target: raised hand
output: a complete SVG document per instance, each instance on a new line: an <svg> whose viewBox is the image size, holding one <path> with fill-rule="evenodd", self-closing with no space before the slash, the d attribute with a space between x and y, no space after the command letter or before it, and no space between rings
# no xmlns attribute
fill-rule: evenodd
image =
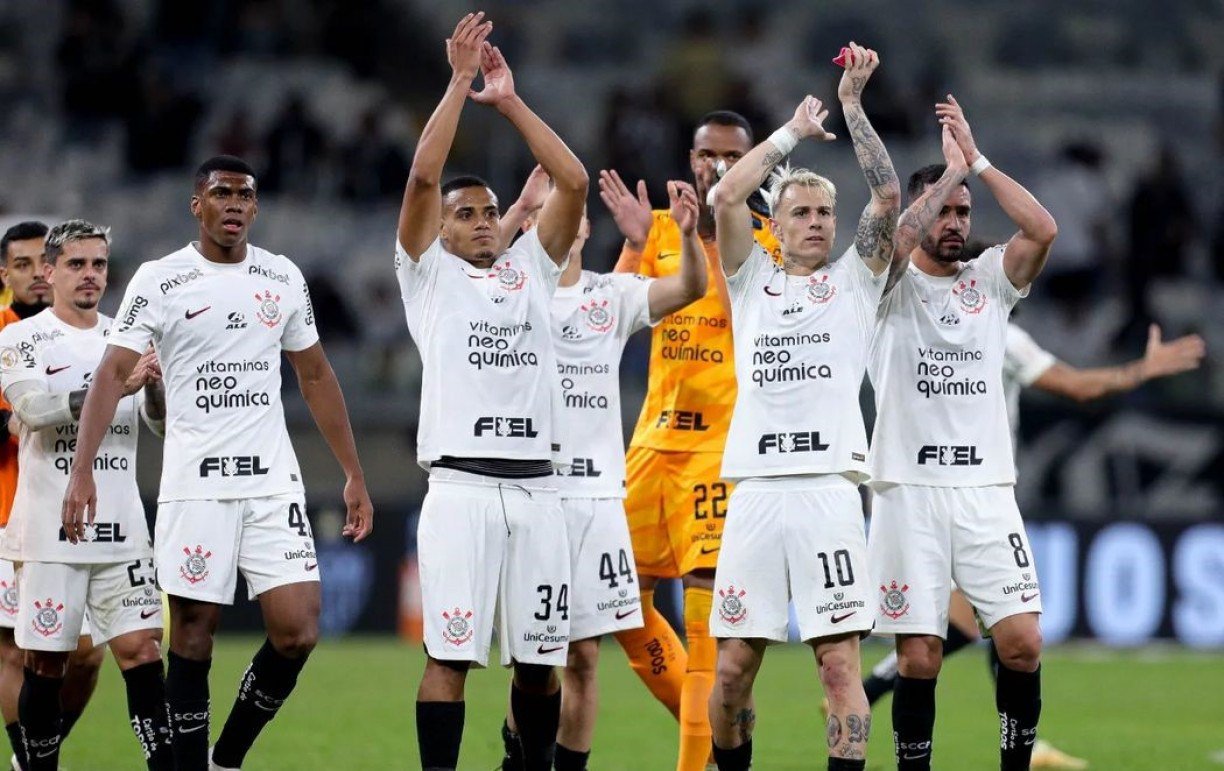
<svg viewBox="0 0 1224 771"><path fill-rule="evenodd" d="M512 73L500 49L487 42L483 43L480 68L484 83L480 92L469 90L469 97L477 103L496 107L516 95Z"/></svg>
<svg viewBox="0 0 1224 771"><path fill-rule="evenodd" d="M458 23L451 37L446 40L447 59L455 75L469 80L474 79L481 66L482 50L493 26L491 21L484 21L484 12L466 14Z"/></svg>
<svg viewBox="0 0 1224 771"><path fill-rule="evenodd" d="M541 165L537 164L528 177L519 195L518 202L528 212L534 212L543 206L550 190L551 178Z"/></svg>
<svg viewBox="0 0 1224 771"><path fill-rule="evenodd" d="M1162 342L1160 326L1153 324L1149 326L1149 336L1142 363L1144 380L1163 377L1197 369L1205 355L1205 343L1201 337L1194 334L1185 336L1166 343Z"/></svg>
<svg viewBox="0 0 1224 771"><path fill-rule="evenodd" d="M696 191L689 183L681 181L668 181L667 186L670 210L670 214L684 236L692 235L696 227L699 214L699 209Z"/></svg>
<svg viewBox="0 0 1224 771"><path fill-rule="evenodd" d="M880 63L879 57L876 51L865 48L852 41L848 45L849 50L846 56L844 70L839 83L837 94L840 101L844 103L859 101L862 93L867 82Z"/></svg>
<svg viewBox="0 0 1224 771"><path fill-rule="evenodd" d="M837 137L823 127L823 122L828 115L829 111L823 108L822 101L808 94L797 107L791 121L787 122L787 127L801 139L810 137L822 141L832 141Z"/></svg>
<svg viewBox="0 0 1224 771"><path fill-rule="evenodd" d="M952 95L948 93L946 102L936 104L936 111L940 124L951 128L955 139L961 150L968 164L972 164L980 154L978 150L969 125L965 117L963 109Z"/></svg>
<svg viewBox="0 0 1224 771"><path fill-rule="evenodd" d="M968 168L968 163L957 139L954 129L946 123L941 130L941 147L946 164L950 169L961 170Z"/></svg>
<svg viewBox="0 0 1224 771"><path fill-rule="evenodd" d="M652 210L644 180L639 180L636 187L636 196L629 190L616 171L601 170L598 183L600 198L613 217L618 228L634 250L640 251L644 248L653 220Z"/></svg>

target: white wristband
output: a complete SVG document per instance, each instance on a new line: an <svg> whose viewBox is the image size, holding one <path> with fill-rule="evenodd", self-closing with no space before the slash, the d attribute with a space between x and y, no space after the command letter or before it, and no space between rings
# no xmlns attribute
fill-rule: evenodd
<svg viewBox="0 0 1224 771"><path fill-rule="evenodd" d="M970 169L974 176L979 176L986 170L992 167L992 164L986 156L979 153L979 157L971 164Z"/></svg>
<svg viewBox="0 0 1224 771"><path fill-rule="evenodd" d="M798 144L800 140L789 127L784 125L771 134L767 140L776 147L784 156L790 154Z"/></svg>

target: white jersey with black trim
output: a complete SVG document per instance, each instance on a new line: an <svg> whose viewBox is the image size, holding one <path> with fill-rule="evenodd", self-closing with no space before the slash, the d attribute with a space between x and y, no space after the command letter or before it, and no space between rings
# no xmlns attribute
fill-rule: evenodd
<svg viewBox="0 0 1224 771"><path fill-rule="evenodd" d="M576 285L556 288L551 305L552 333L556 351L567 452L569 463L567 473L558 479L559 492L563 498L622 498L625 494L625 454L620 399L619 367L625 345L632 333L651 325L648 296L652 279L628 273L600 274L583 270Z"/></svg>
<svg viewBox="0 0 1224 771"><path fill-rule="evenodd" d="M418 461L426 469L439 457L550 460L559 435L555 352L550 332L550 302L562 270L548 256L534 230L523 235L488 268L478 268L446 250L438 238L414 262L396 241L396 270L410 333L421 354L423 369L417 449Z"/></svg>
<svg viewBox="0 0 1224 771"><path fill-rule="evenodd" d="M722 476L728 479L809 474L845 474L857 481L866 478L868 445L859 399L876 312L888 275L874 276L852 246L841 258L807 276L788 276L759 245L754 244L749 258L727 282L731 299L737 385L737 396L723 459Z"/></svg>
<svg viewBox="0 0 1224 771"><path fill-rule="evenodd" d="M167 413L163 465L159 501L255 498L303 491L300 469L286 428L281 397L281 353L303 351L319 341L307 285L299 269L287 258L248 244L244 261L230 265L209 261L191 244L165 257L142 264L130 282L111 331L109 343L143 353L151 343L157 350L166 388Z"/></svg>
<svg viewBox="0 0 1224 771"><path fill-rule="evenodd" d="M94 524L85 527L85 540L73 545L64 536L59 515L77 442L78 423L71 422L34 431L23 424L19 430L18 483L9 523L0 540L0 556L10 560L79 564L120 562L151 555L150 538L134 472L143 392L121 399L100 446L93 466L97 495L97 515ZM83 329L64 323L49 308L28 319L7 326L0 333L0 386L6 392L20 384L31 384L50 393L64 393L87 388L108 343L109 318L101 315L92 329Z"/></svg>
<svg viewBox="0 0 1224 771"><path fill-rule="evenodd" d="M1016 302L1028 293L1014 288L1003 269L1003 244L986 250L980 257L960 264L955 275L944 277L929 276L912 265L881 303L870 359L870 371L878 414L872 440L871 476L873 483L892 483L947 487L966 487L1015 483L1015 473L1003 383L1008 317Z"/></svg>
<svg viewBox="0 0 1224 771"><path fill-rule="evenodd" d="M1014 440L1019 428L1019 402L1021 389L1029 386L1039 378L1057 362L1056 357L1039 346L1026 331L1013 323L1007 325L1006 345L1003 369L1003 385L1007 406L1008 417Z"/></svg>

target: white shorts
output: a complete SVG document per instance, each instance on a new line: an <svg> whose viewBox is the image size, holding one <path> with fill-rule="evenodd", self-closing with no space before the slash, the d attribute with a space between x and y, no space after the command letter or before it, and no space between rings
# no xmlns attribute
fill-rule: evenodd
<svg viewBox="0 0 1224 771"><path fill-rule="evenodd" d="M566 498L561 501L567 529L572 567L570 635L571 641L583 640L609 633L641 627L643 622L640 606L640 591L623 500L610 498Z"/></svg>
<svg viewBox="0 0 1224 771"><path fill-rule="evenodd" d="M715 594L710 623L711 635L717 638L757 638L785 643L788 638L788 603L793 597L801 639L808 640L871 630L875 616L871 595L872 578L868 566L862 503L856 485L839 475L757 478L740 481L730 498L715 579Z"/></svg>
<svg viewBox="0 0 1224 771"><path fill-rule="evenodd" d="M97 564L74 564L35 562L24 562L17 569L17 579L21 588L15 639L18 647L25 650L70 652L77 649L79 636L91 633L95 646L132 631L163 628L161 597L155 587L151 557L133 561ZM83 624L86 611L92 619L92 631L83 630Z"/></svg>
<svg viewBox="0 0 1224 771"><path fill-rule="evenodd" d="M0 627L11 629L15 628L19 606L14 564L10 560L0 559ZM2 537L2 530L0 530L0 537Z"/></svg>
<svg viewBox="0 0 1224 771"><path fill-rule="evenodd" d="M445 469L432 471L418 526L418 557L426 651L434 659L472 662L486 667L496 613L503 666L513 662L559 666L566 664L570 625L570 556L564 516L556 490L541 486L541 480L502 480Z"/></svg>
<svg viewBox="0 0 1224 771"><path fill-rule="evenodd" d="M239 570L247 582L249 599L274 588L293 583L319 581L318 561L303 496L295 493L274 496L228 500L194 500L172 501L159 504L155 530L154 546L158 583L167 594L215 604L233 604Z"/></svg>
<svg viewBox="0 0 1224 771"><path fill-rule="evenodd" d="M971 603L988 629L1008 616L1042 610L1037 572L1012 485L958 488L905 485L883 485L874 492L869 543L870 560L878 582L878 632L946 636L950 595L954 583Z"/></svg>

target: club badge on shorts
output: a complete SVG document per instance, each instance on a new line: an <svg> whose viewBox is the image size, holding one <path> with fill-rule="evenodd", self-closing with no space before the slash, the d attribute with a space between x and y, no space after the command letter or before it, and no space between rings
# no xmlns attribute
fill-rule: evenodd
<svg viewBox="0 0 1224 771"><path fill-rule="evenodd" d="M60 614L65 606L61 603L55 603L51 598L47 598L45 602L34 601L36 612L32 621L33 629L42 636L49 637L59 632L62 628L62 622Z"/></svg>
<svg viewBox="0 0 1224 771"><path fill-rule="evenodd" d="M719 589L720 600L719 611L720 618L725 622L732 625L737 625L745 619L747 614L747 609L743 599L746 594L746 590L741 589L737 591L734 585L729 585L726 590Z"/></svg>
<svg viewBox="0 0 1224 771"><path fill-rule="evenodd" d="M972 278L969 282L960 281L953 287L952 291L959 299L961 307L966 313L975 314L980 313L986 305L986 295L976 287L976 280Z"/></svg>
<svg viewBox="0 0 1224 771"><path fill-rule="evenodd" d="M15 582L10 584L8 581L0 581L0 612L10 618L14 618L18 612L18 591Z"/></svg>
<svg viewBox="0 0 1224 771"><path fill-rule="evenodd" d="M259 321L270 329L276 327L282 319L282 313L278 304L280 299L280 295L273 295L271 291L266 290L261 294L256 292L255 297L259 304L257 313L257 317Z"/></svg>
<svg viewBox="0 0 1224 771"><path fill-rule="evenodd" d="M446 622L442 632L445 642L456 647L462 646L470 640L474 633L470 619L473 615L473 611L462 612L456 606L452 612L443 611L442 615Z"/></svg>
<svg viewBox="0 0 1224 771"><path fill-rule="evenodd" d="M881 613L895 620L906 614L911 609L905 594L909 588L907 583L899 586L897 580L892 580L888 586L880 585L880 591L884 594L880 606Z"/></svg>
<svg viewBox="0 0 1224 771"><path fill-rule="evenodd" d="M183 546L183 551L186 555L186 559L180 569L180 576L193 585L206 579L210 573L207 561L213 553L205 550L198 544L193 552L188 546Z"/></svg>

